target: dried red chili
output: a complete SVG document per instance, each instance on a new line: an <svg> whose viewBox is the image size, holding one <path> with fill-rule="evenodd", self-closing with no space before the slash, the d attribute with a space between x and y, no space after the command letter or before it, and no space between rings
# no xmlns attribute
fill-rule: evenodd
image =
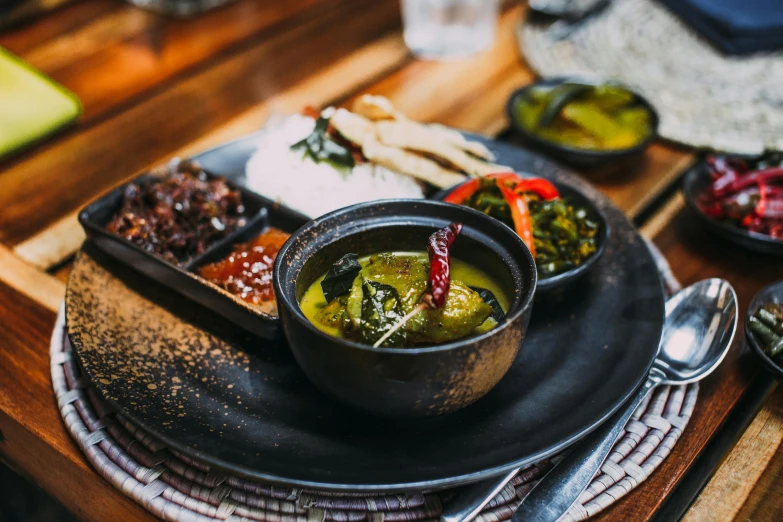
<svg viewBox="0 0 783 522"><path fill-rule="evenodd" d="M712 191L715 197L719 197L734 193L750 186L754 185L758 185L783 181L783 167L776 167L745 173L729 182L723 185L723 178L720 178L713 183Z"/></svg>
<svg viewBox="0 0 783 522"><path fill-rule="evenodd" d="M778 153L770 152L756 159L744 159L727 156L711 156L706 159L712 181L710 187L699 199L699 205L707 215L716 219L734 224L749 231L768 235L783 240L783 157Z"/></svg>
<svg viewBox="0 0 783 522"><path fill-rule="evenodd" d="M462 229L462 223L452 223L446 227L435 232L428 239L427 248L430 261L429 290L422 299L432 308L439 308L444 305L450 288L450 248Z"/></svg>

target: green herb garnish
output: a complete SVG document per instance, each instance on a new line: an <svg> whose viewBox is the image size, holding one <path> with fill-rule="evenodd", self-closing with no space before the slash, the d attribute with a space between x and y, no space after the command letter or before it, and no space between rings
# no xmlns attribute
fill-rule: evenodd
<svg viewBox="0 0 783 522"><path fill-rule="evenodd" d="M355 165L353 154L349 149L337 142L331 139L328 133L329 122L329 118L321 116L317 120L312 133L302 140L292 145L289 149L302 152L306 157L310 157L316 163L324 162L328 163L337 169L344 172L349 172Z"/></svg>
<svg viewBox="0 0 783 522"><path fill-rule="evenodd" d="M505 317L505 313L494 294L489 290L484 288L471 286L469 288L478 293L485 303L490 305L492 308L492 312L491 317L499 323Z"/></svg>
<svg viewBox="0 0 783 522"><path fill-rule="evenodd" d="M392 286L373 281L365 280L362 287L363 292L362 311L360 331L362 339L366 343L372 345L401 320L405 316L397 290ZM403 329L399 329L381 345L385 347L404 347L407 339L407 332Z"/></svg>
<svg viewBox="0 0 783 522"><path fill-rule="evenodd" d="M348 253L341 257L330 269L321 283L322 290L327 302L331 302L336 298L349 292L353 282L361 270L361 266L358 260L358 256L352 253Z"/></svg>

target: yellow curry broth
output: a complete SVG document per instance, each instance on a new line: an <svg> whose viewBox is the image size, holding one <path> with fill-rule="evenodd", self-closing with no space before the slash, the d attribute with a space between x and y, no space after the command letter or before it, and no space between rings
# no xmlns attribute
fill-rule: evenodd
<svg viewBox="0 0 783 522"><path fill-rule="evenodd" d="M340 315L345 306L339 304L339 299L335 299L331 304L327 303L321 287L321 283L325 277L325 273L315 281L307 290L301 300L300 306L304 314L312 324L327 334L337 337L344 337L343 333L338 324ZM451 258L451 276L452 282L459 281L468 286L485 288L493 293L504 311L508 310L510 303L507 294L497 282L484 271L460 260ZM429 265L427 253L409 252L392 252L388 253L375 254L381 255L389 254L423 262ZM424 281L413 285L416 289L403 294L399 297L406 302L419 297L425 288L417 288L422 284L426 285L426 275ZM378 281L395 286L393 276L377 276ZM363 268L367 267L372 256L366 256L359 260ZM414 277L420 279L423 275L414 267ZM327 317L334 320L333 324L328 324ZM398 277L406 277L404 273ZM334 311L334 316L329 312Z"/></svg>

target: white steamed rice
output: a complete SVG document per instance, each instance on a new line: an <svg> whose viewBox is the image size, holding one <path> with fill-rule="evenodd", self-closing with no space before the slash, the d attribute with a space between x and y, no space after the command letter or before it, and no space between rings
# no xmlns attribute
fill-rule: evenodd
<svg viewBox="0 0 783 522"><path fill-rule="evenodd" d="M349 175L325 163L316 163L299 152L290 150L290 146L304 138L312 132L316 120L302 115L292 115L276 125L268 126L246 166L247 183L250 189L258 193L311 217L316 217L339 208L366 201L395 198L414 198L419 199L424 197L422 186L414 179L382 167L366 163L354 167Z"/></svg>

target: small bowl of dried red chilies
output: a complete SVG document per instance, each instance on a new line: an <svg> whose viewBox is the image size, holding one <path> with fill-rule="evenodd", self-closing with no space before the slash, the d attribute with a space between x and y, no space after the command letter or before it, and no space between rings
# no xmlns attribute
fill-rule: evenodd
<svg viewBox="0 0 783 522"><path fill-rule="evenodd" d="M688 203L713 231L724 237L753 250L783 255L783 153L775 152L753 158L724 155L709 155L692 167L685 176L684 189Z"/></svg>
<svg viewBox="0 0 783 522"><path fill-rule="evenodd" d="M575 280L588 272L602 255L610 231L605 218L596 206L585 196L575 189L564 185L556 185L543 178L526 178L512 172L504 172L470 180L457 186L441 195L440 199L448 203L464 205L482 212L506 224L516 232L529 248L535 259L539 279L537 288L544 290L562 286Z"/></svg>

